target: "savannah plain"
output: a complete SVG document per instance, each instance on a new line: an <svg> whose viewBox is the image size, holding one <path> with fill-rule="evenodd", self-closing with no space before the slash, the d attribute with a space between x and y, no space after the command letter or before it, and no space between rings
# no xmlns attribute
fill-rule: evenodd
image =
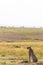
<svg viewBox="0 0 43 65"><path fill-rule="evenodd" d="M27 50L27 47L31 47L33 50L38 59L38 63L40 63L39 65L43 65L43 64L41 64L43 62L43 28L24 28L24 27L21 27L21 28L7 27L7 28L6 27L0 27L0 65L14 65L14 64L22 64L23 65L22 63L27 63L29 60L28 50ZM32 65L32 64L29 64L29 65ZM25 65L25 64L24 65Z"/></svg>

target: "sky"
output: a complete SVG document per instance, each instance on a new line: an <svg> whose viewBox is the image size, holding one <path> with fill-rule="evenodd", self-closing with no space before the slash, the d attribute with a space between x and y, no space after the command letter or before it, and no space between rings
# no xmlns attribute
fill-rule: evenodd
<svg viewBox="0 0 43 65"><path fill-rule="evenodd" d="M9 26L22 27L20 26L29 27L43 27L43 0L0 0L0 26Z"/></svg>

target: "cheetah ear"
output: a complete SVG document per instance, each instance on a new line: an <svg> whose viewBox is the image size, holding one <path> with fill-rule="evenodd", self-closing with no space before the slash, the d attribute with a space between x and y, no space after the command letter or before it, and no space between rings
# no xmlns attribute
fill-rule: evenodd
<svg viewBox="0 0 43 65"><path fill-rule="evenodd" d="M28 46L27 49L31 48L31 46Z"/></svg>

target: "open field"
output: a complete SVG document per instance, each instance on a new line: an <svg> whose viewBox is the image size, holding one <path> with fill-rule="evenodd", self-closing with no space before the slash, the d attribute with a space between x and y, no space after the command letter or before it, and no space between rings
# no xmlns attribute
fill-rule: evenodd
<svg viewBox="0 0 43 65"><path fill-rule="evenodd" d="M8 41L6 42L11 41L43 41L43 28L21 28L23 27L19 28L9 27L8 28L4 27L0 27L0 41Z"/></svg>
<svg viewBox="0 0 43 65"><path fill-rule="evenodd" d="M32 48L34 52L38 59L38 63L39 63L43 62L43 28L17 28L11 27L13 28L7 27L9 28L4 27L0 27L0 65L11 65L12 63L12 65L20 63L23 65L25 65L21 63L25 63L29 61L28 51L27 48L28 46ZM39 64L39 65L43 65L43 64ZM28 64L31 65L32 65L32 64ZM26 65L27 65L27 64L26 63ZM34 65L35 64L33 64L33 65Z"/></svg>
<svg viewBox="0 0 43 65"><path fill-rule="evenodd" d="M6 63L16 64L14 63L18 64L16 63L21 63L25 61L28 61L29 60L27 47L30 46L28 47L32 47L33 50L38 59L38 62L43 62L43 42L0 42L0 63L3 63L1 64L5 63L8 64Z"/></svg>

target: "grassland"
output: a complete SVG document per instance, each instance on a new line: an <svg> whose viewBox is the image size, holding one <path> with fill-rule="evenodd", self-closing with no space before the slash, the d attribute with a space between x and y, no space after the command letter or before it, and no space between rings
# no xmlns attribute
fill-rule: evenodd
<svg viewBox="0 0 43 65"><path fill-rule="evenodd" d="M23 60L4 60L3 62L1 61L3 60L0 60L0 64L1 62L3 63L4 62L6 63L10 62L8 63L18 63L24 61L26 59L28 61L29 60L27 47L32 47L33 50L38 59L38 62L43 62L43 42L0 42L0 59L1 59L5 58L3 59L7 58L5 59L10 58L25 59Z"/></svg>
<svg viewBox="0 0 43 65"><path fill-rule="evenodd" d="M43 41L43 28L15 28L11 27L13 28L7 27L9 28L4 27L0 27L0 41L21 41L19 40L24 41Z"/></svg>
<svg viewBox="0 0 43 65"><path fill-rule="evenodd" d="M33 50L38 59L38 62L43 62L43 28L15 28L11 27L13 28L7 27L9 28L4 27L0 27L0 65L5 65L7 62L7 64L10 63L14 63L12 64L17 63L19 63L25 60L9 60L8 58L13 59L11 58L24 59L27 61L29 60L28 56L28 52L27 47L29 47L27 46L32 47ZM3 60L4 58L5 60ZM6 60L7 58L8 60Z"/></svg>

